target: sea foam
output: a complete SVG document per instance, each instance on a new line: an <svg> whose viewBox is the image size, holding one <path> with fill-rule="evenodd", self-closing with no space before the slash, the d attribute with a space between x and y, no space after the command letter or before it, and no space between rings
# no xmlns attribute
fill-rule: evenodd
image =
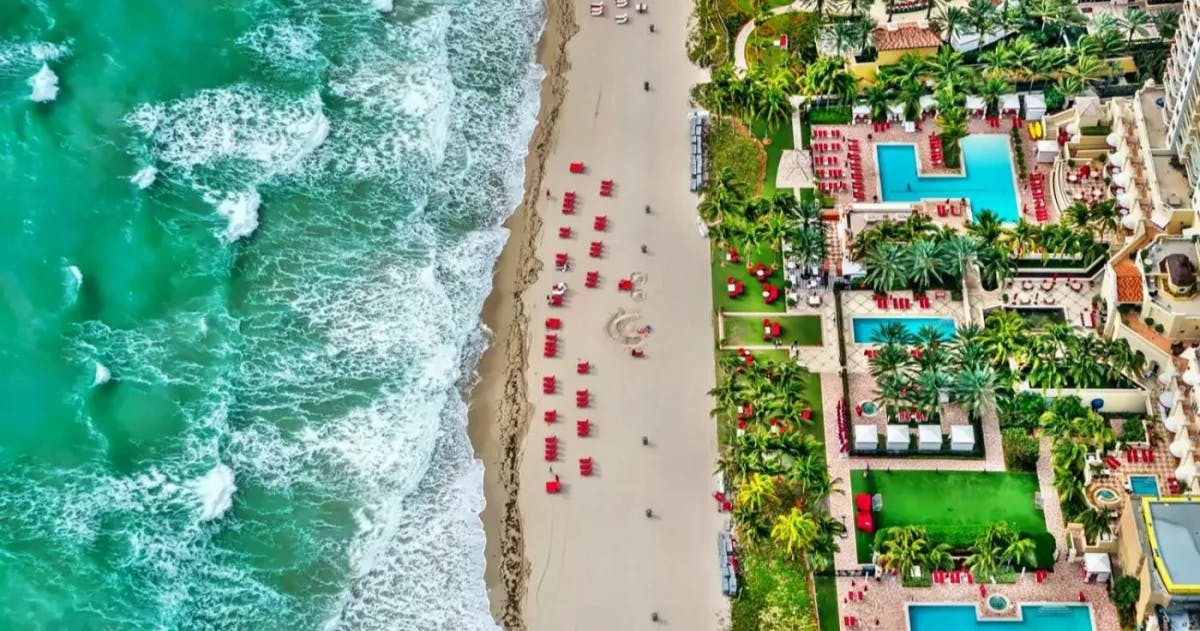
<svg viewBox="0 0 1200 631"><path fill-rule="evenodd" d="M134 175L130 177L130 182L139 188L144 190L153 184L157 176L157 169L152 165L148 165L138 170Z"/></svg>
<svg viewBox="0 0 1200 631"><path fill-rule="evenodd" d="M232 507L233 496L237 488L234 481L234 472L229 466L219 463L207 473L193 482L193 489L199 498L201 506L200 521L211 521L219 519Z"/></svg>
<svg viewBox="0 0 1200 631"><path fill-rule="evenodd" d="M30 98L33 102L51 102L55 100L59 91L59 79L55 72L49 68L48 64L43 63L40 70L27 81L32 88Z"/></svg>
<svg viewBox="0 0 1200 631"><path fill-rule="evenodd" d="M394 10L394 4L393 0L371 0L373 7L378 11L386 13L390 12Z"/></svg>
<svg viewBox="0 0 1200 631"><path fill-rule="evenodd" d="M231 242L252 235L259 225L258 210L261 204L261 197L257 190L251 189L247 191L231 193L216 201L217 213L227 219L227 226L223 234L226 239Z"/></svg>
<svg viewBox="0 0 1200 631"><path fill-rule="evenodd" d="M111 379L111 372L105 365L97 361L95 364L93 381L92 385L93 387L105 384Z"/></svg>

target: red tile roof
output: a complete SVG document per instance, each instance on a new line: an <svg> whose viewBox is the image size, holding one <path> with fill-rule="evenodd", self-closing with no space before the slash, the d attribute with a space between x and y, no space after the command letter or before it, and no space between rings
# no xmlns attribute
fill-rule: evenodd
<svg viewBox="0 0 1200 631"><path fill-rule="evenodd" d="M1122 303L1131 303L1142 302L1143 296L1142 279L1133 261L1126 259L1121 261L1114 266L1117 280L1117 302Z"/></svg>
<svg viewBox="0 0 1200 631"><path fill-rule="evenodd" d="M876 51L885 51L904 50L934 47L939 47L942 43L941 37L935 32L928 28L921 27L916 24L909 23L900 25L892 31L884 27L874 29L872 36Z"/></svg>

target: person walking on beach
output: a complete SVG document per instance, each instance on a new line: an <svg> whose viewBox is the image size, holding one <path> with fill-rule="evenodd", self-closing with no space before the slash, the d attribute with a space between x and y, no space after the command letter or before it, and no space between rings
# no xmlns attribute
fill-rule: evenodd
<svg viewBox="0 0 1200 631"><path fill-rule="evenodd" d="M648 92L650 88L650 84L648 81L644 81L644 91L646 91Z"/></svg>
<svg viewBox="0 0 1200 631"><path fill-rule="evenodd" d="M645 511L645 513L647 518L652 518L653 516L652 509L648 508Z"/></svg>

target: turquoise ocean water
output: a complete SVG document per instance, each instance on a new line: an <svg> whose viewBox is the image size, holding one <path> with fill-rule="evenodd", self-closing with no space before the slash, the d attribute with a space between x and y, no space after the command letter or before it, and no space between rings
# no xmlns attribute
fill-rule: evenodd
<svg viewBox="0 0 1200 631"><path fill-rule="evenodd" d="M492 629L483 582L482 475L466 437L463 392L484 341L478 316L505 233L496 227L519 199L526 142L534 124L541 71L531 57L542 19L537 0L398 1L390 13L368 0L8 0L0 3L0 521L0 628L26 629Z"/></svg>

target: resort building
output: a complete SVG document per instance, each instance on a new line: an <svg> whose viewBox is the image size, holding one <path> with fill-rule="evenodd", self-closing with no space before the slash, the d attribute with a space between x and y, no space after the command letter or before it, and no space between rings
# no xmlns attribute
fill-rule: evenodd
<svg viewBox="0 0 1200 631"><path fill-rule="evenodd" d="M1136 606L1136 621L1147 631L1196 628L1200 621L1200 500L1187 497L1153 498L1133 498L1123 511L1119 522L1117 556L1124 574L1138 578L1141 584L1140 598Z"/></svg>
<svg viewBox="0 0 1200 631"><path fill-rule="evenodd" d="M1164 74L1165 93L1163 97L1165 112L1166 131L1171 149L1186 166L1190 182L1194 191L1191 206L1200 206L1200 86L1200 38L1200 1L1188 0L1176 8L1180 13L1178 28Z"/></svg>
<svg viewBox="0 0 1200 631"><path fill-rule="evenodd" d="M856 62L851 65L851 71L865 83L872 83L879 68L897 63L902 56L910 53L926 58L934 56L942 44L941 37L922 19L918 22L890 22L873 30L871 34L872 44L877 53L877 60L868 62Z"/></svg>

